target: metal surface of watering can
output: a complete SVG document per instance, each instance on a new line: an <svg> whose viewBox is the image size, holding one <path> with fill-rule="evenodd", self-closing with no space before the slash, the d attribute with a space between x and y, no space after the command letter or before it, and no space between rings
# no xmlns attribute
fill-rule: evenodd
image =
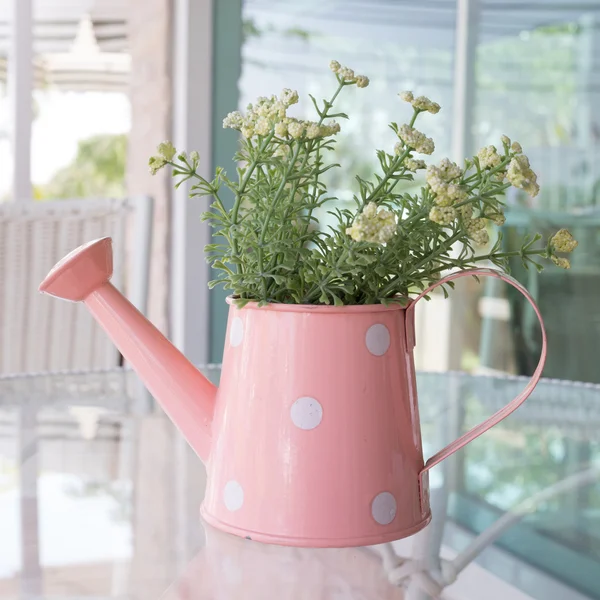
<svg viewBox="0 0 600 600"><path fill-rule="evenodd" d="M240 309L230 302L220 388L211 383L109 282L112 272L111 238L103 238L79 247L57 264L39 287L42 292L73 301L83 301L208 468L208 486L201 512L207 523L227 532L264 542L294 546L333 547L373 545L409 536L424 528L431 519L428 489L428 470L510 414L530 395L542 374L546 353L546 336L540 313L528 292L512 278L487 268L451 273L421 293L409 304L336 306L272 304L260 308L253 302ZM507 281L525 296L539 317L542 335L542 356L533 376L521 394L502 409L427 460L423 459L414 364L414 309L416 302L437 286L468 275L491 276Z"/></svg>

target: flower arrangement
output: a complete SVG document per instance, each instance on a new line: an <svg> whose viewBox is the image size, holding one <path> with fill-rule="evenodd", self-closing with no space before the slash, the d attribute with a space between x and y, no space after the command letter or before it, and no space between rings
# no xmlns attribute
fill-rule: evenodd
<svg viewBox="0 0 600 600"><path fill-rule="evenodd" d="M504 192L512 185L535 197L539 191L537 178L519 144L502 135L502 150L487 145L460 166L446 158L436 165L428 165L419 155L431 155L435 142L414 127L422 112L439 113L440 105L423 96L415 97L411 91L401 92L398 96L413 108L408 124L389 124L398 140L392 151L377 150L381 170L369 181L357 176L358 193L354 195L356 210L340 209L321 178L327 170L341 166L328 159L341 128L337 120L349 117L333 108L338 97L347 87L367 88L370 79L332 60L330 67L338 84L331 98L320 102L310 95L318 120L310 121L287 116L288 109L299 101L297 92L285 88L280 96L262 97L247 107L246 113L232 112L224 119L223 126L241 132L236 180L229 177L223 168L217 168L215 178L210 182L198 174L199 153L178 152L169 141L159 145L157 155L150 158L149 164L152 174L169 164L178 186L192 179L191 196L213 196L212 209L202 215L215 228L216 242L207 246L207 258L220 275L210 285L222 284L232 290L238 306L248 302L351 305L405 301L411 293L422 290L449 269L465 270L485 261L508 273L510 257L520 257L525 267L544 268L536 259L548 259L561 268L570 268L569 260L558 253L570 253L578 244L565 228L540 245L541 235L525 236L518 251L503 251L501 233L491 248L487 226L504 224ZM418 170L424 170L426 182L417 194L400 190L399 182L412 180ZM322 229L314 211L328 205L337 225ZM234 197L233 207L227 208L219 196L222 185L230 189Z"/></svg>

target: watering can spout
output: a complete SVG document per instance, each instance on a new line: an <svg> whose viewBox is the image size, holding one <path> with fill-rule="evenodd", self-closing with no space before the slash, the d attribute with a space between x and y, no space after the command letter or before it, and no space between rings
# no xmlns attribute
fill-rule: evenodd
<svg viewBox="0 0 600 600"><path fill-rule="evenodd" d="M41 292L72 301L82 301L93 316L105 330L114 343L202 460L206 461L210 453L212 421L217 388L160 333L109 281L112 274L112 240L107 237L86 244L76 249L58 263L50 272L38 288Z"/></svg>

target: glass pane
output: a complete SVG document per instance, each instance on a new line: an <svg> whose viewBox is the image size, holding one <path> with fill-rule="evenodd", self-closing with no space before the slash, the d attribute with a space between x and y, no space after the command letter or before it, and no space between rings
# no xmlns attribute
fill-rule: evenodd
<svg viewBox="0 0 600 600"><path fill-rule="evenodd" d="M471 26L476 40L473 106L468 113L467 147L473 150L490 143L499 146L502 133L520 142L539 176L542 192L533 200L519 193L509 193L504 243L508 249L515 249L515 235L534 230L546 235L567 226L580 242L569 271L560 271L550 264L541 276L512 264L515 276L524 282L540 304L548 330L550 349L546 376L573 380L600 381L594 353L600 333L600 313L596 299L600 290L598 186L598 144L600 140L598 69L600 62L600 5L594 2L578 3L536 1L524 3L481 2ZM306 94L327 99L335 84L326 66L332 58L370 77L371 85L364 90L352 89L340 100L340 109L352 117L343 123L335 156L342 167L330 175L329 183L341 206L350 206L356 174L369 179L377 168L375 148L391 149L395 136L386 128L389 121L405 122L408 113L395 94L406 88L431 97L442 105L440 116L424 115L421 128L437 142L432 162L452 154L453 123L456 2L335 1L308 2L245 0L243 4L244 32L240 86L240 109L260 95L278 94L284 86L299 90L302 99L295 116L315 118ZM546 403L563 398L566 412L586 395L579 389L568 397L545 388L537 397L538 410L527 425L513 423L468 447L450 509L452 519L477 533L522 501L599 460L597 444L582 428L560 429L544 420ZM499 543L519 558L584 591L597 590L598 543L597 488L592 486L546 503ZM528 309L501 286L470 286L461 298L468 306L463 352L473 366L530 375L540 354L539 332ZM474 425L491 412L489 399L498 397L497 409L519 389L461 388L466 403L467 423ZM478 310L478 300L483 292L499 298L495 311ZM446 381L430 399L436 406L448 387ZM438 426L425 423L425 437ZM432 330L430 337L437 343L442 334ZM420 388L422 405L427 398Z"/></svg>
<svg viewBox="0 0 600 600"><path fill-rule="evenodd" d="M318 100L330 98L337 84L327 65L333 59L372 79L367 89L346 88L336 102L336 107L350 116L349 121L341 120L341 133L337 138L335 157L341 168L330 171L327 178L328 190L341 200L338 205L353 208L352 193L356 191L355 175L371 180L379 169L376 148L391 152L397 139L387 125L391 122L405 123L410 117L410 110L396 95L405 88L430 97L442 104L444 117L424 114L419 126L437 141L433 160L449 155L451 139L454 2L443 2L443 8L433 9L399 3L382 3L375 11L370 3L329 1L299 5L294 2L270 3L247 0L244 4L244 33L242 72L240 83L240 109L263 95L277 94L285 87L297 89L301 99L292 116L313 119L317 116L307 94L311 94ZM329 206L318 215L324 226L328 223Z"/></svg>
<svg viewBox="0 0 600 600"><path fill-rule="evenodd" d="M600 397L600 386L568 382L542 381L523 407L493 429L471 443L431 472L431 492L444 486L449 498L448 517L474 534L480 534L509 513L522 515L507 523L496 545L515 556L517 568L507 571L504 561L486 560L485 565L501 577L505 577L536 599L548 600L543 587L536 587L535 577L527 577L517 566L529 564L548 573L568 586L594 598L600 598L600 487L599 483L600 447L597 434L597 408ZM420 373L417 377L425 456L429 456L461 433L475 426L521 391L526 383L524 378L502 378L461 374L444 374ZM448 542L460 551L465 545L456 547L456 539L447 528Z"/></svg>
<svg viewBox="0 0 600 600"><path fill-rule="evenodd" d="M593 356L600 330L600 314L596 299L600 290L600 252L599 161L598 67L600 58L599 7L597 3L580 4L542 2L483 7L481 19L482 38L478 47L477 78L474 135L476 147L497 142L502 132L521 143L539 177L541 192L533 200L523 193L510 194L505 231L505 246L513 251L525 231L536 230L546 236L565 226L581 243L571 257L572 267L568 272L550 266L542 275L524 270L519 259L512 262L513 273L534 293L544 316L549 338L549 353L545 376L564 379L600 382L600 376ZM522 298L508 291L512 312L508 328L516 359L516 372L530 374L536 364L540 348L538 328L532 313ZM497 357L491 357L486 366L499 368ZM498 326L493 333L484 329L484 336L498 336ZM496 35L488 35L493 22ZM493 295L506 293L497 289Z"/></svg>

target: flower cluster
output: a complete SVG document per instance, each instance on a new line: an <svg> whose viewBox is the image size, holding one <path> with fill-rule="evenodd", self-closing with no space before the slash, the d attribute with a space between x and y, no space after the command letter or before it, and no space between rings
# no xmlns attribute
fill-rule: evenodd
<svg viewBox="0 0 600 600"><path fill-rule="evenodd" d="M471 239L479 246L485 246L489 241L489 235L486 229L485 219L481 218L474 218L476 219L464 220L465 227L469 237Z"/></svg>
<svg viewBox="0 0 600 600"><path fill-rule="evenodd" d="M503 204L496 200L496 196L501 195L506 187L505 180L534 196L539 192L536 175L531 169L528 158L524 155L520 144L503 135L501 139L504 153L499 152L495 145L489 145L481 148L473 159L466 161L466 169L475 166L478 171L467 176L463 170L454 163L445 158L438 166L428 166L426 181L435 205L429 211L430 220L443 226L450 226L460 216L462 226L469 238L479 245L486 245L490 239L485 226L487 219L499 226L504 224ZM473 218L473 206L478 208L477 218Z"/></svg>
<svg viewBox="0 0 600 600"><path fill-rule="evenodd" d="M554 249L559 252L569 253L575 250L578 245L578 243L569 231L565 229L560 229L551 239L551 244Z"/></svg>
<svg viewBox="0 0 600 600"><path fill-rule="evenodd" d="M337 84L328 101L311 98L317 115L313 121L290 117L287 110L299 100L297 91L285 88L278 96L260 97L243 112L228 113L222 125L240 132L239 149L235 156L237 179L218 167L211 181L198 172L199 153L178 152L170 142L163 142L148 164L152 173L171 165L178 185L190 179L190 196L211 196L214 202L203 216L215 229L215 242L206 246L207 256L218 276L210 285L222 284L232 291L238 308L253 300L260 306L272 303L356 305L394 302L439 279L445 271L469 269L484 261L506 272L514 259L541 271L540 258L567 269L570 261L561 255L575 250L577 242L567 230L561 230L540 246L541 236L525 237L518 248L506 249L500 237L490 244L487 226L504 224L504 195L511 184L535 196L539 190L537 178L519 144L502 135L499 146L488 145L460 165L446 158L430 166L416 155L434 153L434 141L414 127L421 113L438 114L441 106L428 98L405 91L399 96L412 107L412 116L404 125L389 124L398 139L393 151L377 150L380 169L370 177L357 176L356 210L337 207L327 211L327 204L336 199L322 174L339 165L330 159L340 127L333 119L349 118L334 105L341 91L352 86L366 87L370 80L333 60L330 65ZM337 225L319 224L318 214L326 213L337 219ZM415 184L416 172L426 169L424 186ZM231 206L223 200L222 187L234 198ZM475 246L488 246L481 252Z"/></svg>
<svg viewBox="0 0 600 600"><path fill-rule="evenodd" d="M149 164L149 169L151 174L154 175L174 158L176 153L176 149L170 141L163 141L157 147L158 154L150 157L148 164Z"/></svg>
<svg viewBox="0 0 600 600"><path fill-rule="evenodd" d="M369 86L369 78L363 75L356 75L352 69L342 66L337 60L332 60L329 65L332 72L335 73L339 80L343 81L350 84L352 83L356 83L357 87L362 88Z"/></svg>
<svg viewBox="0 0 600 600"><path fill-rule="evenodd" d="M578 243L567 229L560 229L550 240L551 249L557 252L569 253L573 252L578 245ZM550 257L553 263L562 268L567 269L571 268L570 262L567 258L555 256L553 253Z"/></svg>
<svg viewBox="0 0 600 600"><path fill-rule="evenodd" d="M398 131L398 136L406 146L414 150L419 153L428 155L432 154L435 148L434 141L423 133L419 131L407 124L403 124ZM398 155L401 151L401 146L396 146L396 152Z"/></svg>
<svg viewBox="0 0 600 600"><path fill-rule="evenodd" d="M435 204L440 207L449 207L456 203L463 201L467 198L467 194L464 188L458 182L463 175L463 171L459 166L452 162L448 158L444 158L438 166L430 165L427 170L426 180L430 188L434 195Z"/></svg>
<svg viewBox="0 0 600 600"><path fill-rule="evenodd" d="M539 192L540 188L537 182L537 176L530 167L529 159L524 154L516 154L512 159L508 167L506 178L513 186L522 189L532 197L536 197Z"/></svg>
<svg viewBox="0 0 600 600"><path fill-rule="evenodd" d="M433 114L437 114L441 108L439 104L424 96L419 96L415 98L411 91L404 91L399 93L399 97L404 101L409 103L417 110L421 112L429 112Z"/></svg>
<svg viewBox="0 0 600 600"><path fill-rule="evenodd" d="M161 156L151 156L148 163L150 174L154 175L167 164L166 160Z"/></svg>
<svg viewBox="0 0 600 600"><path fill-rule="evenodd" d="M429 218L431 221L440 225L449 225L455 220L457 216L457 212L455 208L451 206L435 206L431 208L429 214Z"/></svg>
<svg viewBox="0 0 600 600"><path fill-rule="evenodd" d="M481 169L489 169L493 168L497 166L502 162L502 158L499 154L495 146L490 145L480 149L477 155L479 163Z"/></svg>
<svg viewBox="0 0 600 600"><path fill-rule="evenodd" d="M274 95L269 98L259 97L254 105L249 103L245 117L238 111L230 112L223 121L223 127L238 130L246 138L251 138L255 136L267 136L272 132L281 139L287 138L298 139L305 137L309 139L322 138L337 134L340 130L339 124L334 121L325 124L288 117L287 110L290 106L298 102L298 92L285 88L278 97Z"/></svg>
<svg viewBox="0 0 600 600"><path fill-rule="evenodd" d="M420 159L407 158L404 162L404 166L408 171L415 172L418 170L423 170L427 168L426 162Z"/></svg>
<svg viewBox="0 0 600 600"><path fill-rule="evenodd" d="M395 234L396 230L396 224L395 215L386 209L378 209L376 202L369 202L363 209L361 213L357 215L351 227L346 228L346 234L356 241L363 241L381 244L389 242Z"/></svg>
<svg viewBox="0 0 600 600"><path fill-rule="evenodd" d="M570 265L570 261L566 258L562 257L558 257L552 254L551 258L552 262L559 267L565 269L570 269L571 263Z"/></svg>

